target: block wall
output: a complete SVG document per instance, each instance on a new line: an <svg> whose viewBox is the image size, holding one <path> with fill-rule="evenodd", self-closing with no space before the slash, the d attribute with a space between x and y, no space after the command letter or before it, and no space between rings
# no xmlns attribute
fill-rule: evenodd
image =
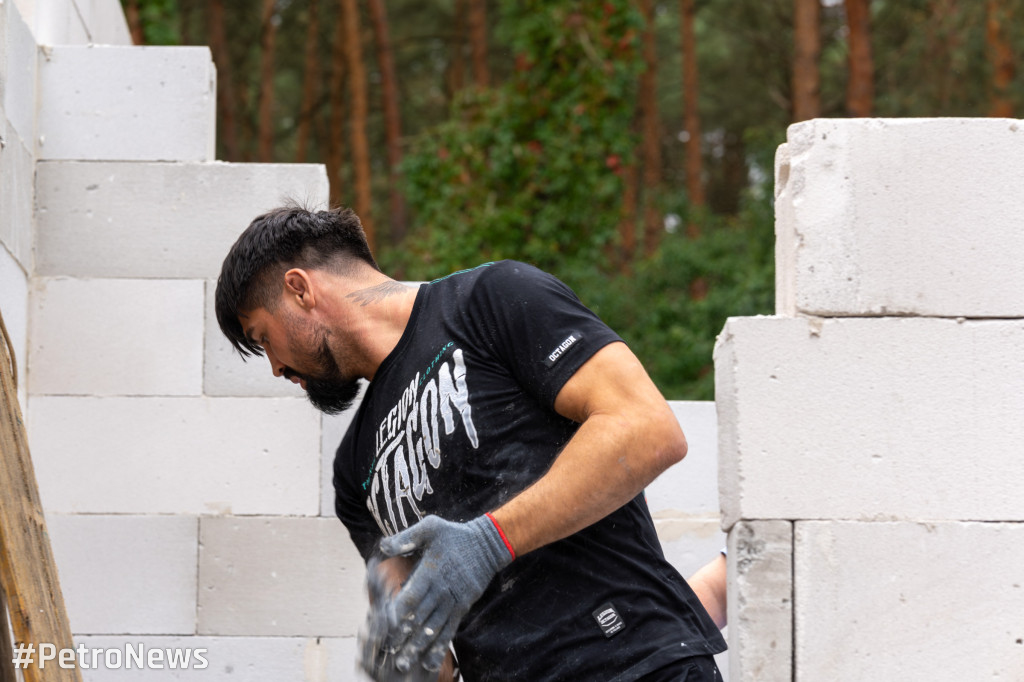
<svg viewBox="0 0 1024 682"><path fill-rule="evenodd" d="M734 680L1019 679L1024 672L1024 553L1019 538L1024 531L1022 442L1024 434L1024 190L1024 122L1003 119L812 120L791 127L776 162L777 316L729 319L716 345L716 402L719 418L720 488L724 527L730 528L730 625L734 645L730 665Z"/></svg>
<svg viewBox="0 0 1024 682"><path fill-rule="evenodd" d="M134 647L207 649L205 669L154 670L93 668L82 671L85 682L116 680L355 681L355 635L365 613L363 563L334 514L330 462L351 416L323 417L309 406L298 387L271 375L265 359L241 362L217 327L212 301L221 260L240 231L260 212L288 198L323 205L329 193L325 171L318 165L226 164L214 160L215 71L207 48L131 48L117 0L0 1L3 36L3 144L0 148L0 303L21 362L20 383L34 464L75 641L89 649ZM672 403L690 441L690 455L648 489L648 498L668 557L686 576L714 556L726 542L719 523L716 471L716 416L713 403Z"/></svg>

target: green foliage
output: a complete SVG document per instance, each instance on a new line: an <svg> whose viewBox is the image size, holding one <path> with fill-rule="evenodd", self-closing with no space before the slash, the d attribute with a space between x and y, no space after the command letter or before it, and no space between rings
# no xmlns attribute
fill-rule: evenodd
<svg viewBox="0 0 1024 682"><path fill-rule="evenodd" d="M576 291L583 301L619 333L642 362L664 395L670 399L714 400L713 349L716 337L728 317L767 314L774 311L774 233L772 208L767 201L746 201L737 216L726 217L707 214L699 218L704 232L694 240L677 233L665 235L658 253L639 262L632 273L607 276L584 265L559 273Z"/></svg>
<svg viewBox="0 0 1024 682"><path fill-rule="evenodd" d="M415 207L417 232L401 255L408 275L426 278L449 272L473 261L516 258L553 270L576 262L597 263L614 236L620 210L622 185L618 172L631 156L637 142L630 129L639 68L637 37L642 20L628 0L610 0L601 4L576 0L503 1L501 7L502 36L515 52L516 71L497 89L468 91L456 101L451 120L420 136L404 165L408 201Z"/></svg>

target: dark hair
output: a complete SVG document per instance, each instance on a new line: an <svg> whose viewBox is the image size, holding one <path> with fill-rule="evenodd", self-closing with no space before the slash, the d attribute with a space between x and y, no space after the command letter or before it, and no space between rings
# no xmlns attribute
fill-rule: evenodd
<svg viewBox="0 0 1024 682"><path fill-rule="evenodd" d="M339 208L314 212L294 205L286 205L256 217L239 237L224 260L216 288L215 301L216 316L221 330L242 356L263 354L262 348L248 340L238 318L241 312L254 310L261 307L271 311L277 307L283 275L289 268L320 269L344 274L350 270L354 262L362 261L379 271L368 245L359 218L352 210Z"/></svg>

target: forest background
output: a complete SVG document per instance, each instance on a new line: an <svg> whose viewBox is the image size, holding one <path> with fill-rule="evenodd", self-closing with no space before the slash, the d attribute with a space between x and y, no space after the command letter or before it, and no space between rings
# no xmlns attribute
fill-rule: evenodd
<svg viewBox="0 0 1024 682"><path fill-rule="evenodd" d="M668 399L713 399L712 347L727 316L773 313L773 156L790 123L816 117L1019 116L1024 106L1024 77L1016 62L1024 53L1024 0L247 0L121 0L136 44L209 45L218 70L218 159L232 161L325 163L335 203L356 208L384 271L408 280L429 280L489 260L515 257L555 273L629 343Z"/></svg>

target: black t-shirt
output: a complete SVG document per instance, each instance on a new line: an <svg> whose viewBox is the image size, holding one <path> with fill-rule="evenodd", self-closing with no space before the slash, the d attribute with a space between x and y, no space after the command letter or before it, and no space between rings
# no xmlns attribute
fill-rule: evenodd
<svg viewBox="0 0 1024 682"><path fill-rule="evenodd" d="M552 407L561 387L596 351L619 339L557 279L521 262L506 261L484 265L421 286L405 332L394 350L381 364L337 453L334 466L337 512L364 558L370 557L382 535L396 533L429 514L464 522L497 508L543 475L579 425L557 414ZM684 580L664 558L643 494L602 520L569 537L521 556L499 573L463 621L455 641L460 667L467 682L505 681L628 682L682 657L723 652L726 644Z"/></svg>

